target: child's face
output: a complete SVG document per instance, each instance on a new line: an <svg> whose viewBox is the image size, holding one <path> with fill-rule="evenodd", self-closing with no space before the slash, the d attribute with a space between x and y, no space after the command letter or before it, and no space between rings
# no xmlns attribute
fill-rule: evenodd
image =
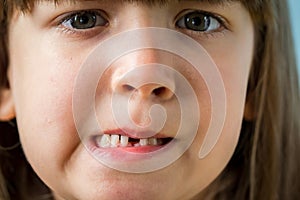
<svg viewBox="0 0 300 200"><path fill-rule="evenodd" d="M125 3L118 1L76 1L76 3L54 5L45 1L36 4L32 12L25 15L16 13L11 22L9 32L9 45L10 55L9 77L22 146L30 163L41 178L56 194L67 199L188 199L199 193L219 174L233 154L239 135L243 114L248 77L252 58L254 39L253 25L248 11L238 2L229 2L222 5L209 5L200 1L183 1L151 6L145 4ZM196 92L201 118L196 137L190 147L181 157L165 168L149 173L134 174L121 172L107 167L96 160L82 143L77 133L73 117L72 98L76 76L89 53L102 41L115 34L128 30L146 27L161 27L179 31L191 37L204 47L213 59L222 77L226 94L226 118L220 138L209 155L200 160L198 153L209 125L212 109L208 89L203 78L183 60L167 52L151 50L135 51L120 58L101 76L95 98L98 119L101 123L103 130L115 130L119 128L113 120L110 100L113 93L118 92L120 97L128 92L137 91L130 100L130 115L137 124L146 124L148 119L148 107L154 103L160 104L168 110L168 120L163 132L166 137L174 137L180 121L180 113L176 99L170 97L170 90L156 84L150 84L135 91L129 84L121 85L122 90L117 90L119 78L134 67L149 63L162 63L171 67L185 77ZM141 80L149 78L151 74L160 73L155 69L147 68L147 72L140 75ZM196 28L209 28L209 32L188 30L192 24ZM147 148L131 147L131 151L140 151L141 155L147 152ZM82 12L81 20L73 11L93 10L89 12ZM172 82L172 76L167 74L159 74ZM184 19L193 19L191 24L185 23ZM77 17L77 21L67 20L68 15L73 19ZM204 24L196 24L201 20L207 20ZM161 89L157 95L154 91L157 87ZM128 162L124 163L129 165L137 160ZM201 14L193 11L206 11ZM208 13L216 13L210 17Z"/></svg>

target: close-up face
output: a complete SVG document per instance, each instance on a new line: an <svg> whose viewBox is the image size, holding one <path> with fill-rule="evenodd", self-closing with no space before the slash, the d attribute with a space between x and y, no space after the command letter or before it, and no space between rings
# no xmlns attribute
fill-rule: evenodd
<svg viewBox="0 0 300 200"><path fill-rule="evenodd" d="M164 3L150 4L142 2L94 0L90 1L82 1L55 3L51 1L38 1L28 13L15 11L10 22L8 32L9 65L8 75L21 143L28 160L37 174L50 188L57 199L189 199L198 196L222 171L232 156L238 141L246 102L247 83L254 49L254 29L250 14L240 1L225 1L221 3L209 3L201 1L168 1ZM138 42L141 48L116 54L124 45L122 38L128 43L128 48ZM142 32L138 30L144 30L144 37L133 37L133 41L127 42L128 31L134 35ZM154 105L164 109L165 119L163 125L161 112L150 112ZM215 129L214 119L219 116L225 116L221 123L221 129ZM208 142L211 147L207 153L202 155L200 149ZM93 116L99 124L98 130L90 127ZM155 42L161 44L161 48L145 48ZM173 51L164 49L169 44L176 44ZM184 45L190 42L196 45L190 49ZM185 93L185 85L192 90L192 94ZM179 156L165 163L174 153ZM114 59L105 62L112 54ZM84 99L92 99L92 105ZM193 108L192 113L184 108ZM120 112L124 107L127 114ZM186 140L192 141L184 146ZM182 102L193 104L186 106ZM166 45L157 38L162 38ZM93 112L86 112L91 107Z"/></svg>

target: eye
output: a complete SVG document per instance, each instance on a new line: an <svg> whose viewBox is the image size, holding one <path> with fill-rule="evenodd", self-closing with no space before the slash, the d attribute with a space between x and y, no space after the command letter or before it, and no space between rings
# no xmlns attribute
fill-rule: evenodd
<svg viewBox="0 0 300 200"><path fill-rule="evenodd" d="M218 19L217 19L209 14L198 11L194 11L186 14L177 21L176 24L179 28L184 28L189 29L194 31L205 32L210 32L218 30L221 26L221 24Z"/></svg>
<svg viewBox="0 0 300 200"><path fill-rule="evenodd" d="M97 26L105 26L108 22L99 12L95 11L80 11L82 12L75 13L63 19L61 24L67 28L70 29L89 29L93 28Z"/></svg>

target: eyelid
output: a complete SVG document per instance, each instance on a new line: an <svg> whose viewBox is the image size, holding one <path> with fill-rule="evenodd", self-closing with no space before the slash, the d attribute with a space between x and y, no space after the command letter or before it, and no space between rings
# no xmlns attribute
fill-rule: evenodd
<svg viewBox="0 0 300 200"><path fill-rule="evenodd" d="M231 30L230 25L230 24L227 19L218 14L210 11L206 11L197 9L186 9L182 11L175 17L175 21L174 22L176 27L177 22L186 15L190 13L197 12L198 12L205 15L215 18L221 25L223 27L226 29Z"/></svg>
<svg viewBox="0 0 300 200"><path fill-rule="evenodd" d="M89 13L94 13L103 18L108 22L109 22L109 18L105 11L101 10L87 9L89 10L79 10L73 11L66 13L65 13L61 15L57 18L58 23L57 24L58 26L61 25L68 20L69 20L76 15L84 12Z"/></svg>
<svg viewBox="0 0 300 200"><path fill-rule="evenodd" d="M59 32L67 37L80 40L84 39L93 38L93 37L98 35L104 31L104 28L108 26L109 24L110 19L108 15L105 11L97 9L84 9L80 10L76 10L68 12L63 13L54 19L53 24L53 25ZM99 16L103 18L107 22L105 25L101 26L95 26L91 28L85 29L78 29L66 26L66 25L62 24L65 23L73 17L78 14L83 13L83 12L87 12L94 13Z"/></svg>

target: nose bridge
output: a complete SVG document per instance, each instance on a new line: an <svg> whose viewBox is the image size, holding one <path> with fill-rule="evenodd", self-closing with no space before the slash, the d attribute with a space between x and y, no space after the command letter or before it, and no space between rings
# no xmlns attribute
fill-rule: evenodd
<svg viewBox="0 0 300 200"><path fill-rule="evenodd" d="M146 49L141 49L133 52L121 58L123 61L127 66L131 65L133 67L141 66L141 65L153 63L159 63L161 62L163 58L159 50L151 48L144 48ZM149 33L150 34L143 34L143 38L144 37L146 38L138 41L146 44L151 44L151 40L152 42L155 40L155 36L154 36ZM154 69L152 69L144 69L149 72L150 71Z"/></svg>
<svg viewBox="0 0 300 200"><path fill-rule="evenodd" d="M133 91L139 94L139 96L144 98L155 97L166 100L172 97L175 90L175 82L172 74L173 73L158 65L160 63L165 59L159 50L148 48L135 51L123 56L114 63L111 84L113 92L117 92L123 95ZM123 23L121 23L124 29L128 30L132 29L150 27L164 27L165 20L159 18L157 12L161 12L160 8L156 6L150 8L144 5L131 4L126 6L128 6L122 14ZM155 35L151 32L143 32L143 35L133 39L135 39L147 46L151 46L154 41L155 44Z"/></svg>
<svg viewBox="0 0 300 200"><path fill-rule="evenodd" d="M163 11L160 7L156 6L152 6L150 7L146 5L140 4L133 4L129 3L131 4L126 4L120 12L121 14L122 12L122 22L120 19L119 23L120 21L119 27L123 25L123 29L135 28L156 27L162 27L164 26L166 21L165 21L163 16L159 14Z"/></svg>

